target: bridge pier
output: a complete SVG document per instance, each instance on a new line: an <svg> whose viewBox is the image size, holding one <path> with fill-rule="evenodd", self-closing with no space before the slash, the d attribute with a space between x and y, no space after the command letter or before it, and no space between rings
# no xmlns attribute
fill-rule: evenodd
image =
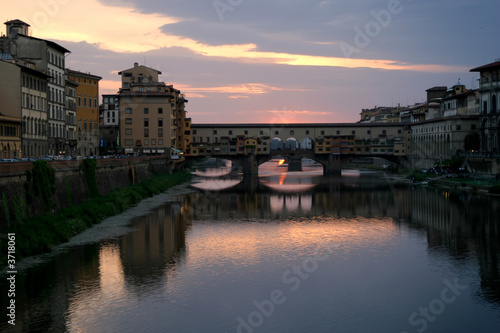
<svg viewBox="0 0 500 333"><path fill-rule="evenodd" d="M330 154L326 160L322 163L323 165L323 174L326 175L339 175L341 174L342 162L341 157L340 155L336 155Z"/></svg>
<svg viewBox="0 0 500 333"><path fill-rule="evenodd" d="M253 176L258 177L258 171L259 165L255 155L251 153L247 155L244 155L243 160L242 167L243 165L243 174L245 177L249 176Z"/></svg>
<svg viewBox="0 0 500 333"><path fill-rule="evenodd" d="M302 171L302 157L289 156L287 157L288 163L288 171Z"/></svg>

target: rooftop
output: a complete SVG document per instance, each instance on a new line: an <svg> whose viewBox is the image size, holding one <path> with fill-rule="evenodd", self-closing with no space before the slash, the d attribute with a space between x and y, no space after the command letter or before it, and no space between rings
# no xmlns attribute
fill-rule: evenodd
<svg viewBox="0 0 500 333"><path fill-rule="evenodd" d="M14 19L16 20L11 20L4 23L6 25L25 25L29 27L30 26L29 24L22 21L18 19Z"/></svg>
<svg viewBox="0 0 500 333"><path fill-rule="evenodd" d="M500 67L500 61L495 61L495 62L485 65L471 69L470 72L480 72L488 70L497 69L499 69Z"/></svg>

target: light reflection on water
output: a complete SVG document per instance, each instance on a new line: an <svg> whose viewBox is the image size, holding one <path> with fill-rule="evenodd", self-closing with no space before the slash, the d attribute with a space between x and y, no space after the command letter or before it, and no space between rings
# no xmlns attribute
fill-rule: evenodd
<svg viewBox="0 0 500 333"><path fill-rule="evenodd" d="M0 330L8 332L41 330L59 332L407 332L422 330L425 317L419 316L412 326L408 318L422 307L437 306L447 280L466 286L452 303L443 303L446 308L425 322L427 332L500 332L500 287L498 283L500 250L498 221L499 201L491 198L444 194L439 191L391 187L377 174L349 171L342 177L321 177L317 172L285 173L280 169L272 171L272 165L254 187L241 182L241 178L197 178L194 184L200 191L182 197L179 204L168 204L135 220L131 226L134 231L122 237L76 248L60 255L43 267L34 268L18 278L18 326L14 328L1 322ZM280 301L269 312L273 291L281 291ZM297 191L283 191L288 186L295 187Z"/></svg>

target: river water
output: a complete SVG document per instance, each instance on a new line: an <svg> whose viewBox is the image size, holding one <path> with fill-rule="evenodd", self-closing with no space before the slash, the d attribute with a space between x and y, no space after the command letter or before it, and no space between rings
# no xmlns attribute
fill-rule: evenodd
<svg viewBox="0 0 500 333"><path fill-rule="evenodd" d="M180 188L146 202L80 236L51 255L21 263L16 278L16 326L9 325L5 315L0 322L1 332L369 332L500 332L500 199L478 194L455 194L432 188L393 185L384 173L344 170L341 177L323 177L319 167L313 164L306 165L303 172L290 172L273 161L261 167L260 181L244 182L222 170L198 172L190 189ZM4 274L1 281L2 307L7 308L8 276Z"/></svg>

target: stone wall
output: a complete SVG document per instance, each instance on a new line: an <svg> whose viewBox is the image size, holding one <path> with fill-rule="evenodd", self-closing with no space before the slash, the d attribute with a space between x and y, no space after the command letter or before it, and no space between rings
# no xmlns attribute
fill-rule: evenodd
<svg viewBox="0 0 500 333"><path fill-rule="evenodd" d="M99 194L104 195L118 188L122 188L139 183L157 173L170 173L173 169L173 163L165 157L160 157L112 159L98 159L96 167L96 177ZM6 224L9 216L11 221L15 220L16 212L24 211L31 216L44 212L39 198L33 196L33 191L28 179L34 163L2 163L0 167L0 231ZM52 199L54 210L89 199L89 191L81 165L84 161L55 161L47 163L55 172L55 193Z"/></svg>

